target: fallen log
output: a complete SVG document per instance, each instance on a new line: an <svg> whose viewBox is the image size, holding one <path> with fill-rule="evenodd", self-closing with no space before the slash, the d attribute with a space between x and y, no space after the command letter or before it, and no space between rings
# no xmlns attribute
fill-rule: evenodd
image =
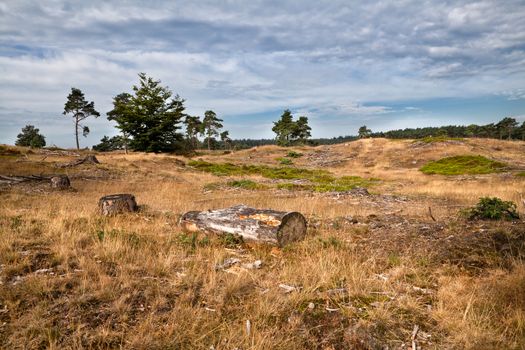
<svg viewBox="0 0 525 350"><path fill-rule="evenodd" d="M29 175L31 176L10 176L0 175L0 184L6 184L10 185L19 184L24 182L35 181L48 181L52 178L50 177L52 176Z"/></svg>
<svg viewBox="0 0 525 350"><path fill-rule="evenodd" d="M77 166L83 164L98 164L100 163L97 158L93 155L89 155L83 158L79 159L78 159L68 163L62 164L57 164L56 166L60 168L72 167Z"/></svg>
<svg viewBox="0 0 525 350"><path fill-rule="evenodd" d="M105 196L99 199L98 207L101 214L107 216L114 215L127 212L134 212L138 210L138 207L135 198L132 194L116 194Z"/></svg>
<svg viewBox="0 0 525 350"><path fill-rule="evenodd" d="M233 234L241 236L245 240L271 244L279 246L283 246L289 243L301 240L306 236L307 222L303 215L297 212L285 212L266 209L257 209L248 207L244 205L239 205L228 208L206 211L191 211L184 214L181 218L180 223L183 229L192 232L199 232L221 234Z"/></svg>

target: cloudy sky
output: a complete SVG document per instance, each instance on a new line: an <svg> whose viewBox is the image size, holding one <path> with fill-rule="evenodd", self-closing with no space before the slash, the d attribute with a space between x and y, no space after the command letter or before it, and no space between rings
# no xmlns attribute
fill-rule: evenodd
<svg viewBox="0 0 525 350"><path fill-rule="evenodd" d="M525 1L510 0L478 1L409 0L387 1L283 1L235 1L123 1L1 0L0 5L0 143L13 143L19 130L26 124L35 124L46 136L49 145L74 146L72 118L61 115L70 87L78 87L103 115L87 123L93 132L80 144L91 147L104 135L115 135L116 131L104 114L111 109L112 96L130 89L137 81L137 72L143 72L161 81L185 99L188 113L199 115L210 108L222 117L233 138L270 138L272 121L276 120L285 108L309 117L315 138L354 134L363 123L375 131L416 126L494 122L509 115L525 119Z"/></svg>

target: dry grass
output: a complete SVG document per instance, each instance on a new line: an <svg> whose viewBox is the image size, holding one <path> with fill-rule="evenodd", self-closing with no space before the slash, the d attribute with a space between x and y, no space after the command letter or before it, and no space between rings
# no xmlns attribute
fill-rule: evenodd
<svg viewBox="0 0 525 350"><path fill-rule="evenodd" d="M411 142L375 139L341 145L294 149L304 155L293 160L297 167L322 168L338 176L379 177L383 181L372 189L377 195L363 198L335 194L281 191L269 186L255 191L234 187L205 191L207 183L245 179L258 183L266 181L258 175L222 178L180 166L181 157L145 154L96 154L102 164L64 170L73 180L74 191L56 192L40 187L36 191L27 185L0 190L0 348L57 349L102 348L148 349L351 349L410 348L413 325L421 327L416 342L424 349L465 348L521 349L525 347L525 279L523 223L467 222L457 216L458 208L475 203L480 196L491 195L518 202L522 213L525 179L510 173L451 178L421 174L417 169L427 161L460 154L481 154L520 168L525 164L524 143L489 140L472 140L415 145ZM177 226L178 216L186 211L224 207L240 203L265 208L301 211L311 222L307 240L282 249L253 245L229 248L217 237L188 239ZM38 152L0 158L0 174L56 173L55 163L69 161L71 157L48 157ZM225 154L204 154L205 161L278 166L277 158L286 156L289 150L273 146ZM95 212L97 199L106 194L133 192L142 208L139 213L104 219ZM225 271L215 271L216 264L233 255L245 262L264 261L261 270L247 270L237 266ZM279 283L297 287L295 291L286 294ZM434 223L427 214L429 205L438 221Z"/></svg>

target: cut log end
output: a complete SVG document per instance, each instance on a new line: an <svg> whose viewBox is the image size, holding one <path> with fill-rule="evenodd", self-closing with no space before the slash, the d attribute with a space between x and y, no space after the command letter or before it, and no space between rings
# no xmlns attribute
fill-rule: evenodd
<svg viewBox="0 0 525 350"><path fill-rule="evenodd" d="M99 211L102 215L109 216L129 212L134 212L138 210L138 207L134 195L130 194L115 194L109 195L100 198L98 206L99 207Z"/></svg>
<svg viewBox="0 0 525 350"><path fill-rule="evenodd" d="M182 227L186 230L192 232L198 232L222 234L233 234L241 236L244 240L283 246L296 241L302 240L306 234L307 225L306 220L303 215L297 212L284 212L266 209L255 209L242 205L231 207L230 208L207 211L192 211L185 213L182 217L180 222Z"/></svg>
<svg viewBox="0 0 525 350"><path fill-rule="evenodd" d="M278 246L284 246L290 243L304 239L306 232L307 228L307 224L306 220L303 215L297 212L290 212L285 215L281 220L281 224L277 233Z"/></svg>
<svg viewBox="0 0 525 350"><path fill-rule="evenodd" d="M60 175L62 176L55 176L50 179L51 187L55 189L62 190L68 189L71 187L69 178L65 175Z"/></svg>

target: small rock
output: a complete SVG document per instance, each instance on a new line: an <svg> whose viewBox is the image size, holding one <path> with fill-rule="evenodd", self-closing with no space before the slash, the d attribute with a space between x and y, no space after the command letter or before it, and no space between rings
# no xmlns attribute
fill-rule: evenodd
<svg viewBox="0 0 525 350"><path fill-rule="evenodd" d="M250 269L260 269L262 266L262 262L261 260L257 260L252 263L247 263L242 265L243 268Z"/></svg>
<svg viewBox="0 0 525 350"><path fill-rule="evenodd" d="M279 287L283 289L285 293L290 293L294 291L298 291L300 289L297 287L284 284L279 284Z"/></svg>
<svg viewBox="0 0 525 350"><path fill-rule="evenodd" d="M315 304L312 302L311 301L308 305L308 308L312 310L315 308Z"/></svg>

